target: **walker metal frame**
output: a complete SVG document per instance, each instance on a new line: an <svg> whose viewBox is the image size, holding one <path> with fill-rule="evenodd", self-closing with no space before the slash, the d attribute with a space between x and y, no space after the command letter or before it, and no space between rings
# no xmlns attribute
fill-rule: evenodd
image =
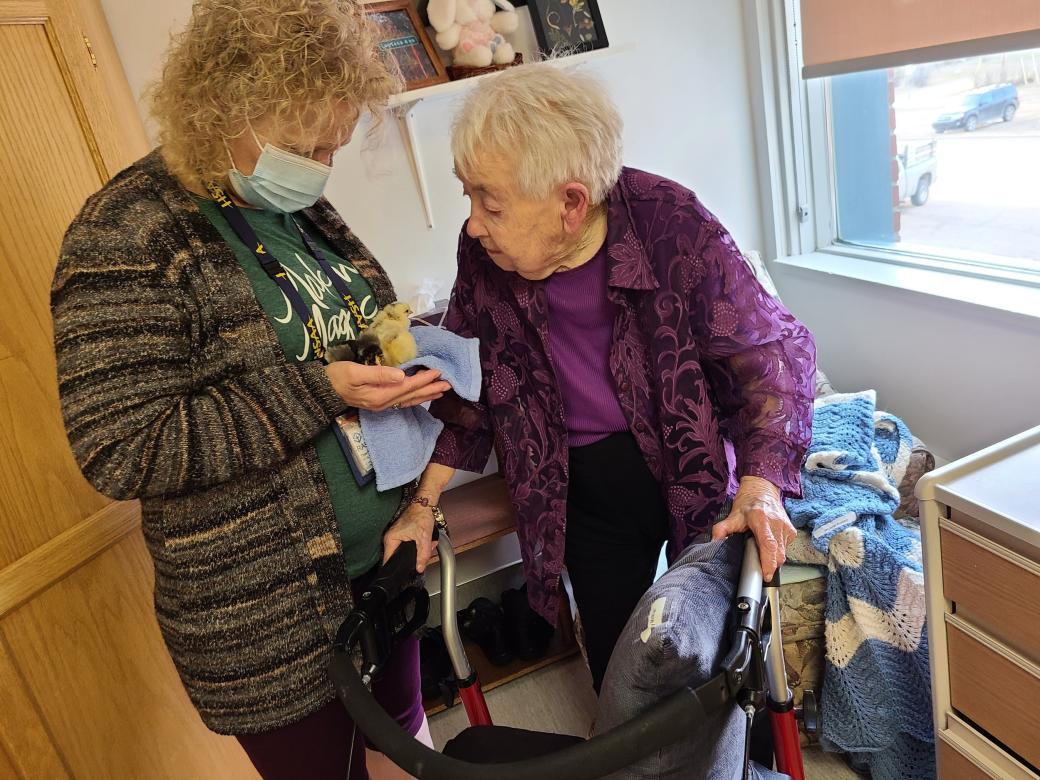
<svg viewBox="0 0 1040 780"><path fill-rule="evenodd" d="M529 759L493 764L496 780L550 777L561 780L590 780L610 774L680 739L722 707L735 703L747 714L749 727L755 713L766 708L771 726L777 770L796 780L805 780L798 723L800 717L810 731L815 728L815 700L811 691L805 691L805 713L796 710L788 683L780 633L779 573L769 582L763 582L757 545L748 533L732 614L729 648L715 677L694 689L685 686L638 717L604 734L541 755L534 746ZM406 543L395 552L342 625L337 636L330 672L341 701L364 734L397 765L420 780L485 780L490 766L436 752L416 740L385 713L371 695L371 683L378 678L395 643L418 629L427 620L429 593L415 581L415 543ZM445 526L441 523L436 538L440 562L443 632L459 694L472 728L495 728L479 682L466 653L457 624L455 552ZM537 732L517 732L516 738L543 736ZM360 672L353 661L358 651L362 659ZM745 777L750 766L745 748Z"/></svg>

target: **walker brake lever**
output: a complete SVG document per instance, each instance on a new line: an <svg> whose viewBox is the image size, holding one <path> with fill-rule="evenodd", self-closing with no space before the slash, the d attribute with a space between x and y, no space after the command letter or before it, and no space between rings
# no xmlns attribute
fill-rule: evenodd
<svg viewBox="0 0 1040 780"><path fill-rule="evenodd" d="M760 631L761 608L756 602L740 598L734 608L731 633L732 639L730 649L723 659L721 667L726 676L727 686L731 695L743 706L764 691L765 675L764 661Z"/></svg>

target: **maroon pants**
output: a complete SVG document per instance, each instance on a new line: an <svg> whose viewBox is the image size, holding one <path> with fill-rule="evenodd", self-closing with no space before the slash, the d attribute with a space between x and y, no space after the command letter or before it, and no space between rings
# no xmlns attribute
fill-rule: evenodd
<svg viewBox="0 0 1040 780"><path fill-rule="evenodd" d="M267 732L236 736L263 780L296 780L301 777L310 780L369 780L365 764L365 740L337 698L316 712L293 724ZM413 636L396 648L381 680L373 685L373 694L386 711L408 732L415 735L421 727L424 713L422 705L419 663L419 640ZM355 597L371 578L365 575L354 582Z"/></svg>

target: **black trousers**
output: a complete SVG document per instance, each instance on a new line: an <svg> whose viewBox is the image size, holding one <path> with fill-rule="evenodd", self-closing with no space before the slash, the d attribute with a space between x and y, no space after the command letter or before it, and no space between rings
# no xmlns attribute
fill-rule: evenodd
<svg viewBox="0 0 1040 780"><path fill-rule="evenodd" d="M633 436L622 432L585 447L571 448L565 558L585 634L586 646L595 689L599 692L612 651L638 601L653 582L661 549L668 537L669 516L661 487L647 467ZM768 721L764 711L756 715L752 732L751 758L764 766L773 766L773 745Z"/></svg>
<svg viewBox="0 0 1040 780"><path fill-rule="evenodd" d="M565 559L582 623L594 686L598 694L613 649L636 604L653 582L661 549L667 538L669 523L667 508L660 485L649 470L631 433L618 433L590 445L571 449L569 459L570 471L567 516Z"/></svg>

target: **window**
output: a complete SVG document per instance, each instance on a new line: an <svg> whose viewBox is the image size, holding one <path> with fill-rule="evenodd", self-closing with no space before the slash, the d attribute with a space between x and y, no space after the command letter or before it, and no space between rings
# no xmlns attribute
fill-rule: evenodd
<svg viewBox="0 0 1040 780"><path fill-rule="evenodd" d="M826 86L837 242L949 259L977 265L1003 266L1040 273L1040 49L833 76Z"/></svg>
<svg viewBox="0 0 1040 780"><path fill-rule="evenodd" d="M761 80L751 82L761 101L757 106L758 144L767 212L766 248L777 256L802 256L806 265L866 274L865 264L831 262L821 253L941 271L1040 288L1040 47L1040 4L1014 22L1009 9L1026 7L1007 0L991 0L1003 11L990 13L968 0L885 1L883 14L873 3L835 4L825 0L757 0L748 25L749 46L761 64ZM950 31L925 24L917 17L928 4L951 11ZM879 271L873 278L908 280L909 275ZM992 25L978 41L962 37L980 32L982 22ZM948 276L947 292L966 288ZM811 23L803 24L803 13L812 13ZM814 49L803 55L803 43Z"/></svg>

